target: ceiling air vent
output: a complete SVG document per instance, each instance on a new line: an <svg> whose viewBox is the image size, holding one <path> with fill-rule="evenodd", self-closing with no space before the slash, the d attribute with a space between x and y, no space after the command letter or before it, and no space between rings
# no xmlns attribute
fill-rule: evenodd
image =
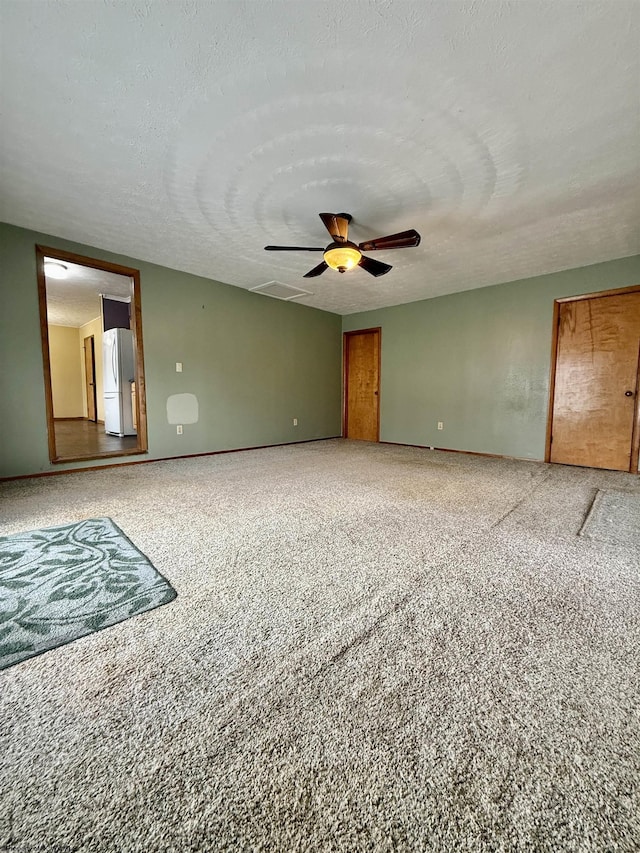
<svg viewBox="0 0 640 853"><path fill-rule="evenodd" d="M305 296L313 295L314 293L290 286L274 280L258 286L250 288L251 292L258 293L286 301L290 301Z"/></svg>

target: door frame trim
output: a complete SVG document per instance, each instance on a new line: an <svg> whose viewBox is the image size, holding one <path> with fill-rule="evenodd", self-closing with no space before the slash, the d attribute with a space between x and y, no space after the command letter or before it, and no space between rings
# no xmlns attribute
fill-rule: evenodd
<svg viewBox="0 0 640 853"><path fill-rule="evenodd" d="M90 384L93 390L93 406L95 414L95 418L93 419L89 418L89 410L88 387L87 390L87 420L97 423L97 399L96 380L95 357L95 335L91 334L83 339L83 350L85 350L84 365L85 383L85 387L87 387L86 366L86 351L84 345L86 341L90 341L92 376L92 381Z"/></svg>
<svg viewBox="0 0 640 853"><path fill-rule="evenodd" d="M560 315L560 308L563 303L573 302L606 297L613 297L631 293L640 292L640 284L620 288L573 296L559 298L554 300L551 350L549 391L544 461L549 463L551 454L551 442L553 427L553 406L554 402ZM630 466L629 473L638 474L639 470L638 458L640 453L640 351L635 392L635 413L632 434Z"/></svg>
<svg viewBox="0 0 640 853"><path fill-rule="evenodd" d="M342 437L347 438L348 420L347 408L348 394L348 355L349 351L348 346L348 338L353 335L377 332L378 336L378 362L377 366L378 380L378 395L376 434L376 442L380 442L381 372L382 326L374 327L343 332L343 383L342 388L343 392L342 397Z"/></svg>
<svg viewBox="0 0 640 853"><path fill-rule="evenodd" d="M36 244L35 249L43 367L43 372L48 439L49 458L52 463L62 463L134 455L148 452L148 445L142 328L140 285L140 270L52 247ZM55 438L48 327L46 284L44 267L45 257L128 276L132 281L133 310L131 316L133 336L136 353L136 400L138 420L137 448L90 455L82 455L70 457L58 457L55 442Z"/></svg>

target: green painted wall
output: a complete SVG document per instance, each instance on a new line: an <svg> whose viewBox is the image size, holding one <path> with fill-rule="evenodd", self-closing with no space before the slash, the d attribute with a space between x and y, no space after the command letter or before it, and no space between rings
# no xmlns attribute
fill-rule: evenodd
<svg viewBox="0 0 640 853"><path fill-rule="evenodd" d="M553 303L556 298L611 289L640 283L640 255L581 268L343 317L343 331L380 326L382 330L380 440L537 459L544 457L550 371ZM437 431L438 420L444 423L443 431Z"/></svg>
<svg viewBox="0 0 640 853"><path fill-rule="evenodd" d="M12 476L91 465L87 463L50 464L48 454L34 246L38 243L140 269L150 459L335 436L340 434L341 322L340 316L254 294L238 288L50 236L7 225L0 226L0 476ZM196 394L199 402L199 422L185 427L181 437L167 420L166 397L185 392ZM183 374L175 373L176 361L184 362Z"/></svg>

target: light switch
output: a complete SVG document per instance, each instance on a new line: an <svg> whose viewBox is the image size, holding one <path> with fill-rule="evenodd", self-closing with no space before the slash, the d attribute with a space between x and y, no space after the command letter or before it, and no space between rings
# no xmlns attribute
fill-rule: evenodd
<svg viewBox="0 0 640 853"><path fill-rule="evenodd" d="M183 368L182 362L176 362L176 372L182 372Z"/></svg>

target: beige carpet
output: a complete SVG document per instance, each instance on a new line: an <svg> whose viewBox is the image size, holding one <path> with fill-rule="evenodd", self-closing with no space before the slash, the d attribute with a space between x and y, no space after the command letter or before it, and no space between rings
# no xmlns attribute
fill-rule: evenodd
<svg viewBox="0 0 640 853"><path fill-rule="evenodd" d="M612 491L598 490L592 506L579 534L593 539L632 546L640 549L640 494L616 490Z"/></svg>
<svg viewBox="0 0 640 853"><path fill-rule="evenodd" d="M593 541L578 534L598 488L640 494L640 478L622 474L334 440L325 442L0 484L0 535L97 516L111 516L177 590L177 600L0 673L0 848L12 851L177 851L636 851L640 844L640 550L627 544Z"/></svg>

